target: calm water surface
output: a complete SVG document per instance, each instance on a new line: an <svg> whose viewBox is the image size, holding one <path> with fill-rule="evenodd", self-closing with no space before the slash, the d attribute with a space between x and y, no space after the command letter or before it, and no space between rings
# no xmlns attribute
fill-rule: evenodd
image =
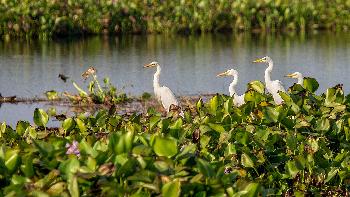
<svg viewBox="0 0 350 197"><path fill-rule="evenodd" d="M263 81L263 74L266 66L262 64L256 64L250 63L256 58L268 55L273 58L275 65L272 76L282 81L287 88L295 81L283 77L285 74L296 71L302 72L306 76L316 77L320 84L320 92L329 87L343 82L346 93L350 92L350 86L348 74L350 70L350 34L346 33L335 34L331 33L320 33L311 35L284 35L274 36L241 34L237 35L212 34L191 36L159 35L111 37L93 37L68 40L38 41L0 41L0 91L3 96L17 95L19 97L42 97L45 91L54 89L60 92L66 91L75 92L71 82L73 80L83 87L87 87L87 82L81 81L81 73L91 65L97 67L99 79L108 76L113 84L128 94L134 96L153 91L152 85L153 69L144 69L143 65L152 61L158 61L162 67L161 83L171 88L176 95L191 95L205 93L227 93L228 85L232 79L228 78L217 78L216 74L233 67L239 71L239 84L237 89L240 94L245 91L247 82L258 79ZM32 120L32 113L36 105L15 105L3 104L0 108L0 122L5 121L13 125L19 119ZM60 73L70 76L66 84L57 77Z"/></svg>

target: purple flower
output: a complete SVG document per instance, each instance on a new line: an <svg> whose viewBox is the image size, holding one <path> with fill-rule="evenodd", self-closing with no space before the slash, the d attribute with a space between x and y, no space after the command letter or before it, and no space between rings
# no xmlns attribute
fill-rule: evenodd
<svg viewBox="0 0 350 197"><path fill-rule="evenodd" d="M232 172L232 168L230 167L225 167L224 174L228 174Z"/></svg>
<svg viewBox="0 0 350 197"><path fill-rule="evenodd" d="M80 157L80 153L78 145L79 145L77 141L74 140L72 143L72 144L67 143L66 146L67 150L66 152L67 156L69 154L74 154L79 157Z"/></svg>

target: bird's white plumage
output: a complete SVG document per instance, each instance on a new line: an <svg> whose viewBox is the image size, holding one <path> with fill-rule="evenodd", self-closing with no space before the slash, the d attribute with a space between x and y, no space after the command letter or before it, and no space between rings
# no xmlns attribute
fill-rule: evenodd
<svg viewBox="0 0 350 197"><path fill-rule="evenodd" d="M159 96L159 100L162 104L164 108L168 111L169 111L170 106L173 104L177 106L178 106L178 102L175 96L169 88L165 86L161 86L157 91Z"/></svg>
<svg viewBox="0 0 350 197"><path fill-rule="evenodd" d="M280 104L284 101L283 100L279 94L278 92L280 91L285 92L285 90L283 86L281 81L277 80L276 80L266 83L266 89L271 93L276 104Z"/></svg>
<svg viewBox="0 0 350 197"><path fill-rule="evenodd" d="M238 72L234 69L230 69L225 72L218 75L219 76L233 76L234 78L229 87L229 90L230 96L233 96L233 101L235 106L240 106L245 103L244 97L244 93L243 95L238 95L236 92L235 88L238 82Z"/></svg>
<svg viewBox="0 0 350 197"><path fill-rule="evenodd" d="M155 72L153 81L154 93L157 99L162 105L167 112L169 112L169 109L172 104L178 106L179 106L178 102L175 96L171 90L168 87L164 86L160 86L159 80L160 72L161 74L161 69L160 65L156 62L153 62L149 64L144 67L157 67L157 71Z"/></svg>
<svg viewBox="0 0 350 197"><path fill-rule="evenodd" d="M273 67L273 62L271 58L267 56L265 57L260 59L253 62L264 62L268 63L268 66L265 71L265 82L267 91L272 94L274 100L276 104L280 104L284 101L283 100L279 94L278 92L280 91L285 92L285 88L283 86L282 82L278 80L271 80L271 74Z"/></svg>

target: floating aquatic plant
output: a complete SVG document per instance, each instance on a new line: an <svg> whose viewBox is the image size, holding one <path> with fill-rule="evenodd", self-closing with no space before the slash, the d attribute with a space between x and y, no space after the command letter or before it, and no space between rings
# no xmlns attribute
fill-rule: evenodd
<svg viewBox="0 0 350 197"><path fill-rule="evenodd" d="M21 120L14 129L4 123L0 125L0 171L1 195L27 195L76 196L80 195L117 196L190 196L194 195L213 196L267 196L271 195L284 196L348 196L350 188L350 96L345 94L340 84L321 94L315 94L318 84L315 79L305 78L302 87L299 83L290 87L287 93L279 92L284 102L280 105L275 105L272 96L264 92L264 85L259 81L249 82L245 97L245 103L237 108L233 103L232 97L217 94L205 102L199 100L192 109L188 108L184 110L184 118L170 114L166 118L152 108L145 114L119 115L112 110L101 110L94 114L87 116L79 115L62 119L62 127L55 130L48 129L44 132L46 117L42 110L37 109L34 116L37 122L33 125ZM72 158L71 153L80 156Z"/></svg>

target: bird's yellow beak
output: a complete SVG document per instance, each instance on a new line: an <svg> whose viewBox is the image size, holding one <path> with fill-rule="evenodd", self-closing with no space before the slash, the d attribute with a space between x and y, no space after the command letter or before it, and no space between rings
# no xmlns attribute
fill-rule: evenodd
<svg viewBox="0 0 350 197"><path fill-rule="evenodd" d="M254 63L259 63L264 62L263 58L259 58L261 59L257 59L252 62Z"/></svg>
<svg viewBox="0 0 350 197"><path fill-rule="evenodd" d="M144 65L144 68L148 68L156 66L157 65L151 63L149 64Z"/></svg>
<svg viewBox="0 0 350 197"><path fill-rule="evenodd" d="M293 73L285 75L285 77L292 78L296 78L296 74Z"/></svg>
<svg viewBox="0 0 350 197"><path fill-rule="evenodd" d="M227 76L227 71L222 73L217 74L217 77L220 77Z"/></svg>

